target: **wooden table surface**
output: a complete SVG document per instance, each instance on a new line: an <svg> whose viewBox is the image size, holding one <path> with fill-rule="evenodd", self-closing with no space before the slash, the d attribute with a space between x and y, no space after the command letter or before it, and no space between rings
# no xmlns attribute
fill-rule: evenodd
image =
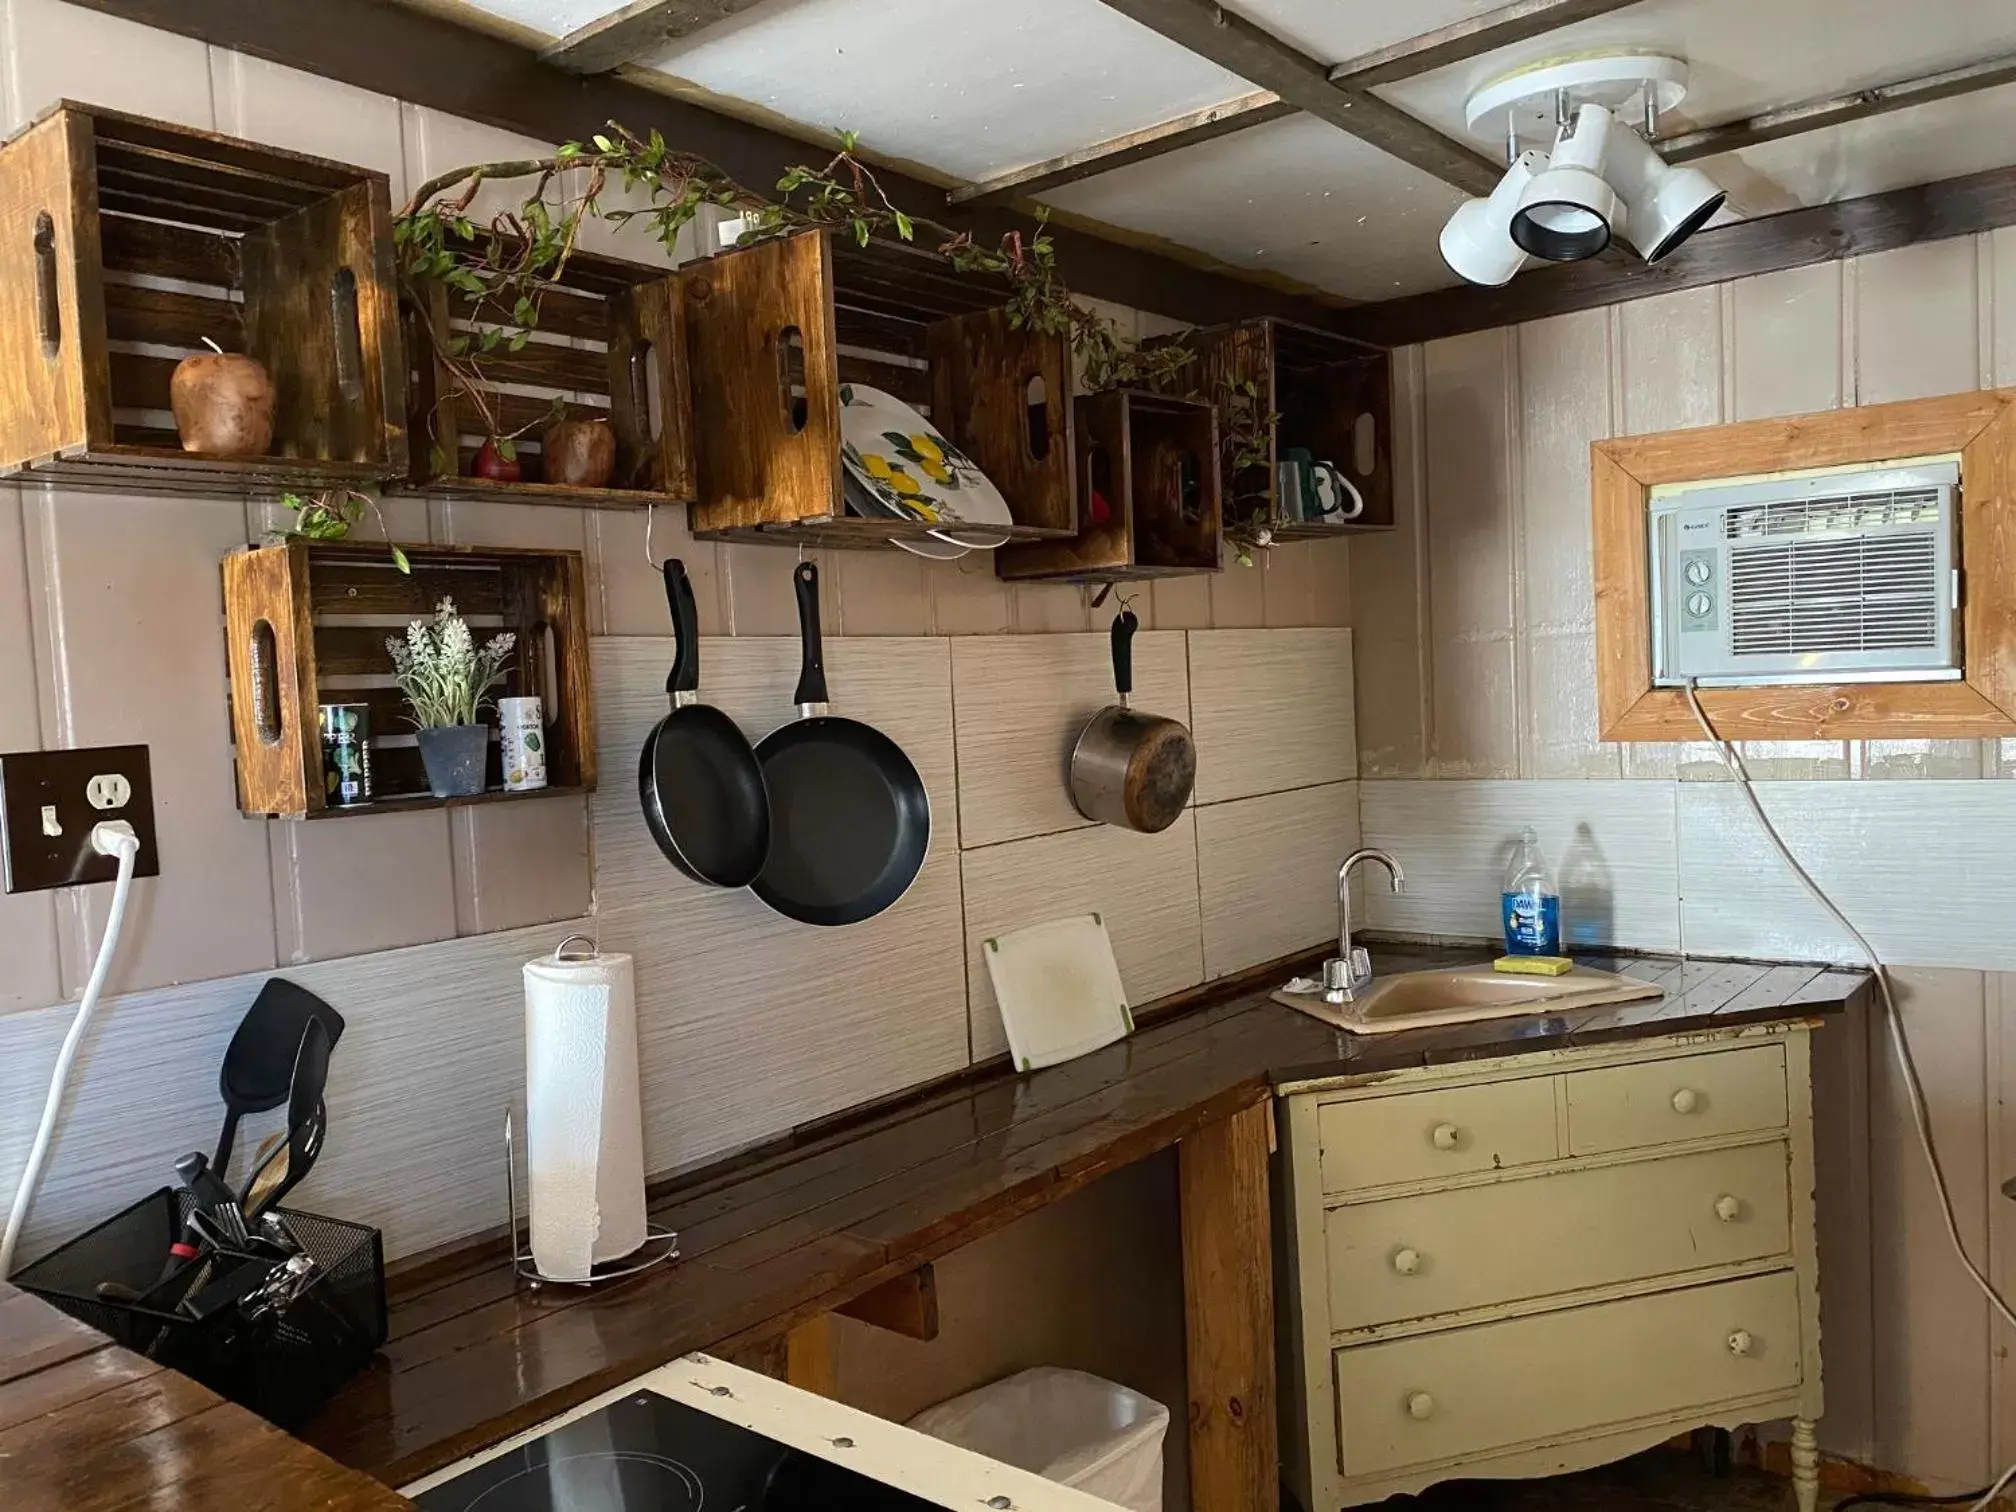
<svg viewBox="0 0 2016 1512"><path fill-rule="evenodd" d="M783 1154L686 1182L653 1206L653 1218L680 1231L683 1260L599 1291L520 1288L494 1245L416 1272L396 1285L389 1346L304 1432L330 1456L399 1485L643 1374L696 1347L729 1352L779 1335L1133 1161L1182 1141L1268 1100L1274 1079L1366 1072L1824 1013L1867 989L1866 972L1704 961L1584 955L1586 963L1659 981L1666 997L1552 1016L1367 1037L1349 1035L1249 990L1144 1024L1127 1042L1022 1078L1004 1072L927 1095ZM1375 957L1381 972L1479 960L1481 952L1386 949Z"/></svg>
<svg viewBox="0 0 2016 1512"><path fill-rule="evenodd" d="M125 1349L38 1299L0 1282L0 1507L9 1512L110 1512L123 1508L228 1509L232 1512L411 1512L411 1504L369 1476L343 1467L191 1380Z"/></svg>

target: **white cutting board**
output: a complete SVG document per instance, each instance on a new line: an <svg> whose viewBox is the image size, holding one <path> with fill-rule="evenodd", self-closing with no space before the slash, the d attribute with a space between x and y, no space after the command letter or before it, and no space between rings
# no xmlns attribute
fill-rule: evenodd
<svg viewBox="0 0 2016 1512"><path fill-rule="evenodd" d="M1120 1040L1133 1030L1133 1023L1111 942L1100 915L1088 914L1041 923L985 940L983 950L1016 1070L1030 1071L1067 1061Z"/></svg>

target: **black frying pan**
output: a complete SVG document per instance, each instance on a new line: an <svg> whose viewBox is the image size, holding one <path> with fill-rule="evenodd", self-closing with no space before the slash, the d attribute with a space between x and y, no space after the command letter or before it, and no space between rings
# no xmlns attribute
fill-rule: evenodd
<svg viewBox="0 0 2016 1512"><path fill-rule="evenodd" d="M930 836L929 800L915 765L890 737L868 724L828 714L815 565L801 562L794 574L804 660L794 698L800 717L768 734L755 748L770 794L774 828L770 856L752 887L757 897L784 916L808 924L836 927L869 919L898 901L922 867Z"/></svg>
<svg viewBox="0 0 2016 1512"><path fill-rule="evenodd" d="M726 713L698 701L699 639L693 592L681 560L667 559L663 573L677 640L675 659L665 687L672 706L644 743L639 766L640 800L646 822L661 851L685 874L702 883L732 888L748 887L762 870L771 846L771 805L762 768L747 737Z"/></svg>

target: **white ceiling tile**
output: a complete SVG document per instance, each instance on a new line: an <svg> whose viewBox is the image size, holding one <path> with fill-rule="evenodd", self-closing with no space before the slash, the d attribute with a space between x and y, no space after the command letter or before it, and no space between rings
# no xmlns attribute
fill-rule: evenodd
<svg viewBox="0 0 2016 1512"><path fill-rule="evenodd" d="M1462 193L1317 120L1295 116L1056 190L1044 196L1060 208L1197 249L1234 266L1281 275L1353 299L1384 299L1454 282L1437 251L1436 238Z"/></svg>
<svg viewBox="0 0 2016 1512"><path fill-rule="evenodd" d="M467 0L475 8L557 38L624 7L625 0Z"/></svg>
<svg viewBox="0 0 2016 1512"><path fill-rule="evenodd" d="M2005 0L1937 0L1929 5L1880 0L1650 0L1384 89L1393 101L1451 134L1463 134L1463 103L1476 88L1525 66L1570 55L1633 49L1670 53L1689 61L1691 74L1688 98L1662 129L1721 123L1771 108L1933 72L2016 50L2016 7Z"/></svg>
<svg viewBox="0 0 2016 1512"><path fill-rule="evenodd" d="M856 129L867 147L965 178L979 178L1041 160L1250 92L1252 86L1092 0L766 0L695 38L676 43L649 64L722 96L753 103L807 126Z"/></svg>
<svg viewBox="0 0 2016 1512"><path fill-rule="evenodd" d="M1500 6L1503 0L1414 0L1407 4L1395 4L1390 0L1236 0L1229 7L1300 50L1327 63L1343 62Z"/></svg>

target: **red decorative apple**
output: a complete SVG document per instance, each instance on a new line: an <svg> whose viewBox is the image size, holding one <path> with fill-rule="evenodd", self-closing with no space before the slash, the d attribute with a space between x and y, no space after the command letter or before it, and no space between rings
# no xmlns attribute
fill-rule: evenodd
<svg viewBox="0 0 2016 1512"><path fill-rule="evenodd" d="M220 457L249 457L265 455L270 449L274 425L274 392L264 366L250 355L217 351L191 355L181 361L172 374L170 386L171 406L184 451Z"/></svg>
<svg viewBox="0 0 2016 1512"><path fill-rule="evenodd" d="M484 440L473 458L470 468L471 476L499 482L514 483L522 480L523 472L520 462L514 457L508 459L503 456L494 438Z"/></svg>

